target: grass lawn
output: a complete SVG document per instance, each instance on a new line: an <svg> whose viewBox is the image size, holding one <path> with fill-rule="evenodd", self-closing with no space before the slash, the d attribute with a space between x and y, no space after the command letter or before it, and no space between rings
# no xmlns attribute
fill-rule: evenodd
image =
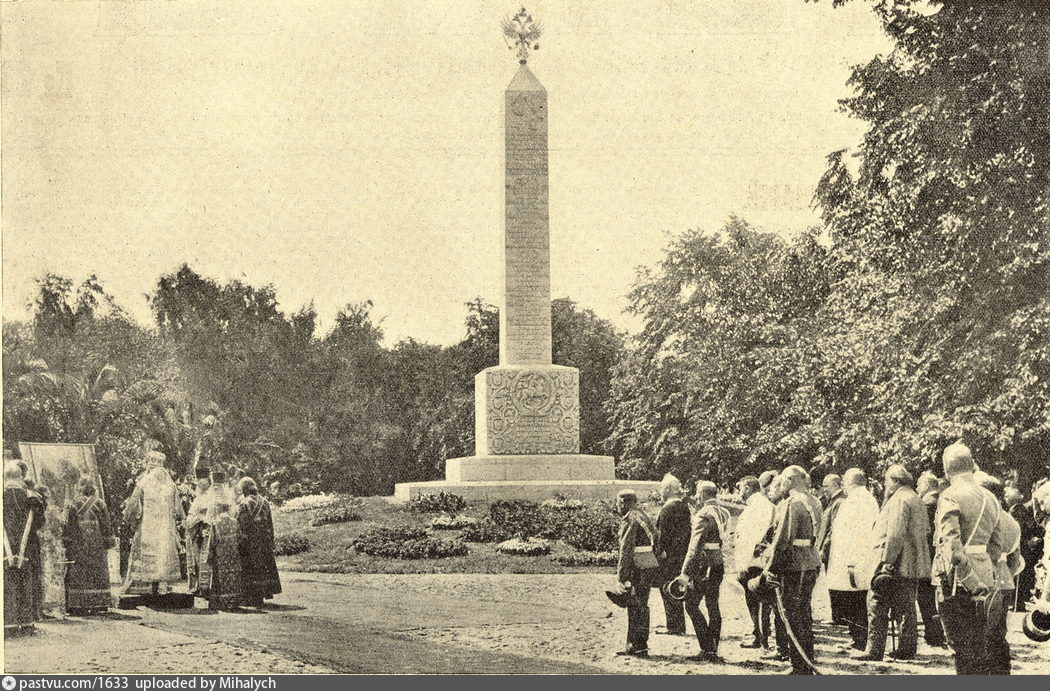
<svg viewBox="0 0 1050 691"><path fill-rule="evenodd" d="M466 556L410 560L379 557L358 553L350 547L351 541L369 527L414 525L426 527L439 513L414 513L386 497L370 497L357 500L355 507L364 520L312 527L309 521L322 512L344 505L346 501L319 509L289 512L279 509L274 510L275 533L279 536L293 533L308 538L311 547L303 553L277 558L281 568L296 571L339 573L612 573L613 567L573 567L560 565L551 559L555 555L576 552L574 548L560 542L553 543L551 555L533 556L506 555L496 551L496 543L468 543L469 551ZM479 518L488 515L488 503L469 504L461 515ZM461 530L433 530L434 537L449 538L459 537ZM658 513L659 506L645 506L652 517Z"/></svg>

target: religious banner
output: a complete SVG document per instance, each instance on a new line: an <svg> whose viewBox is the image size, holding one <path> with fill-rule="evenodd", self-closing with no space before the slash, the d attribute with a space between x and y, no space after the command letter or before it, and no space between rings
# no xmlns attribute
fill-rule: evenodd
<svg viewBox="0 0 1050 691"><path fill-rule="evenodd" d="M65 606L65 588L66 558L61 540L64 517L67 506L75 500L78 482L84 477L91 478L95 483L101 499L105 499L92 444L74 444L21 442L19 446L22 459L28 466L27 477L32 479L38 487L47 487L49 497L46 513L46 522L40 533L40 537L43 559L44 607L61 616Z"/></svg>

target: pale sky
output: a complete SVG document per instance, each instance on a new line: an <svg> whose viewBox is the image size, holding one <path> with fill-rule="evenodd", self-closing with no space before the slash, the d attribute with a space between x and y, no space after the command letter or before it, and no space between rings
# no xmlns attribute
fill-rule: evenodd
<svg viewBox="0 0 1050 691"><path fill-rule="evenodd" d="M413 2L143 0L139 2L2 2L3 308L6 318L24 317L35 279L49 270L79 280L94 272L132 315L149 320L146 298L160 275L186 262L205 276L275 285L283 310L292 311L312 300L325 327L344 303L372 299L390 342L406 336L445 345L463 337L464 303L477 295L499 304L502 287L502 98L518 63L503 41L498 20L518 9L516 3L422 0ZM836 111L852 66L889 47L865 1L839 8L795 0L528 2L546 31L529 66L549 92L552 295L571 297L626 329L634 324L622 313L637 265L657 262L670 232L718 228L733 212L768 230L790 235L817 221L809 202L828 152L857 144L864 126Z"/></svg>

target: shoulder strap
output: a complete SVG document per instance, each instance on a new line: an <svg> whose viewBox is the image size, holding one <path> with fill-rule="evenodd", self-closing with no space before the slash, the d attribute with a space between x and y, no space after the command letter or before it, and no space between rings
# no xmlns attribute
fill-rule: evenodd
<svg viewBox="0 0 1050 691"><path fill-rule="evenodd" d="M982 504L977 518L968 538L964 544L964 548L970 545L975 535L985 511L987 504L987 494L982 493Z"/></svg>
<svg viewBox="0 0 1050 691"><path fill-rule="evenodd" d="M646 520L639 516L635 516L635 519L639 524L642 529L648 537L651 545L655 545L654 537L652 532L649 528ZM640 513L639 509L635 509L634 512Z"/></svg>

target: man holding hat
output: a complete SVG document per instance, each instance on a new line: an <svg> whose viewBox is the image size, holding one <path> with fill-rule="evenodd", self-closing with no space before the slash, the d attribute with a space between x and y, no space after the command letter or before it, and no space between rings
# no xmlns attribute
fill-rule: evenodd
<svg viewBox="0 0 1050 691"><path fill-rule="evenodd" d="M722 550L723 537L730 518L728 511L717 504L717 487L713 482L701 480L697 484L693 502L697 509L692 520L690 544L678 579L690 582L684 598L686 612L692 621L701 651L695 659L702 661L722 661L717 652L720 639L722 621L719 602L720 587L724 576L724 566ZM698 608L702 600L706 605L708 615L706 620Z"/></svg>
<svg viewBox="0 0 1050 691"><path fill-rule="evenodd" d="M884 503L875 523L875 551L873 561L877 564L867 599L868 621L868 637L866 649L857 659L881 661L884 655L890 613L901 620L900 640L895 659L913 659L916 653L918 636L916 603L920 580L928 581L931 567L928 538L929 527L926 511L921 499L912 487L912 474L901 465L891 465L884 474Z"/></svg>
<svg viewBox="0 0 1050 691"><path fill-rule="evenodd" d="M650 590L659 578L658 562L653 551L656 545L656 531L651 519L639 506L638 499L633 490L621 490L617 496L617 509L622 518L619 529L619 556L617 568L617 576L621 589L620 598L613 600L619 604L621 597L628 610L627 648L616 655L643 657L648 656L648 642L650 618L649 601Z"/></svg>
<svg viewBox="0 0 1050 691"><path fill-rule="evenodd" d="M992 493L976 484L974 476L976 469L970 449L962 443L955 443L945 449L942 456L945 475L950 484L941 494L937 507L935 550L932 573L939 588L940 612L949 643L953 650L957 674L987 674L992 667L991 654L1003 646L996 644L990 615L998 610L1002 595L995 590L996 567L990 555L992 545L998 558L1000 538L998 532L1002 510Z"/></svg>
<svg viewBox="0 0 1050 691"><path fill-rule="evenodd" d="M746 504L736 523L734 562L738 580L744 587L745 600L753 625L751 642L740 643L742 648L767 648L769 639L771 610L752 592L747 588L747 581L752 574L749 569L755 564L758 551L773 521L774 507L766 493L777 475L776 471L766 471L759 477L749 476L742 479L739 484L740 493Z"/></svg>
<svg viewBox="0 0 1050 691"><path fill-rule="evenodd" d="M661 570L661 582L665 583L675 578L679 574L689 546L691 517L690 510L682 498L682 489L680 481L673 474L666 474L661 483L661 495L665 502L658 516L656 526L659 537L658 558ZM666 634L681 635L686 634L685 615L682 602L671 597L661 589L666 619Z"/></svg>

